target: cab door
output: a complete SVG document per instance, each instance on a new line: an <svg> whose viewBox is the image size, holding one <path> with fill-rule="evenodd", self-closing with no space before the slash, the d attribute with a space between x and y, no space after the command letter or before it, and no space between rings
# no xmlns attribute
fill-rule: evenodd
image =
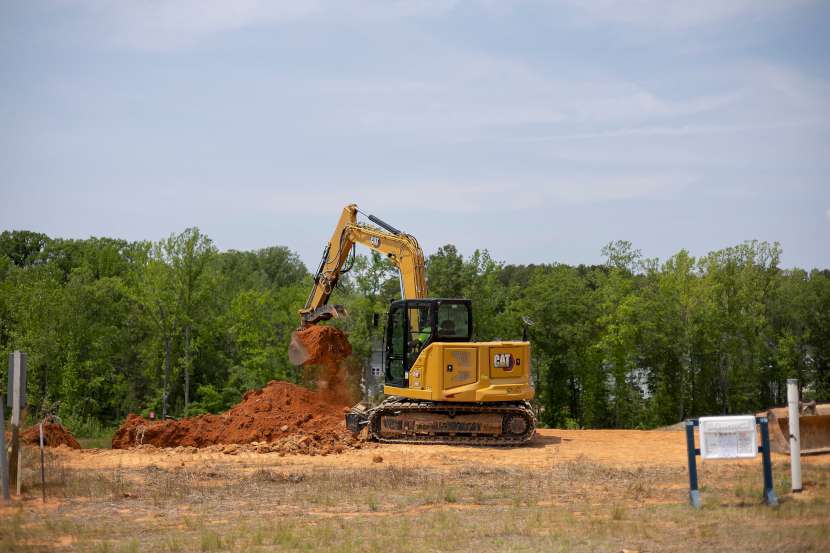
<svg viewBox="0 0 830 553"><path fill-rule="evenodd" d="M405 309L403 304L392 305L389 312L387 324L385 352L385 380L387 385L397 387L408 387L408 378L406 362L406 338L407 334Z"/></svg>

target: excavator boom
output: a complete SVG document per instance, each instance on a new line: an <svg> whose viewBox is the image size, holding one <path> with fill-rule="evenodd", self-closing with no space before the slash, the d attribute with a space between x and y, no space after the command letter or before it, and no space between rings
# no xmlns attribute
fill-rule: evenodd
<svg viewBox="0 0 830 553"><path fill-rule="evenodd" d="M427 297L424 255L416 239L412 236L402 232L371 214L367 218L381 228L357 223L358 207L353 203L344 208L330 240L325 248L324 253L314 279L314 283L304 307L300 312L302 327L332 318L342 317L345 313L341 306L328 306L328 301L343 271L344 266L355 244L362 244L373 250L386 255L395 266L399 269L403 296L409 300Z"/></svg>

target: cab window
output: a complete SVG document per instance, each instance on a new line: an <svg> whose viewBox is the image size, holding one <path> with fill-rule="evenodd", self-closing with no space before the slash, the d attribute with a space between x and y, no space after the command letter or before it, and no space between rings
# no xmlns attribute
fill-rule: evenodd
<svg viewBox="0 0 830 553"><path fill-rule="evenodd" d="M386 366L387 372L386 379L392 383L398 383L406 380L404 363L405 357L405 312L402 306L398 306L391 309L389 319L389 325L387 339L387 359Z"/></svg>
<svg viewBox="0 0 830 553"><path fill-rule="evenodd" d="M437 340L448 339L455 339L468 338L470 334L469 323L469 313L467 305L459 303L441 303L438 308L437 315Z"/></svg>
<svg viewBox="0 0 830 553"><path fill-rule="evenodd" d="M432 304L409 304L408 314L409 322L408 347L408 353L407 358L409 367L411 367L421 351L431 340L433 332L433 308Z"/></svg>

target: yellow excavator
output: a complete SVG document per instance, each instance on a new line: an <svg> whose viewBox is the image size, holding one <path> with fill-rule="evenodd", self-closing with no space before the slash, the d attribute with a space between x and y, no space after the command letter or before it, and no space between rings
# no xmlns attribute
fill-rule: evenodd
<svg viewBox="0 0 830 553"><path fill-rule="evenodd" d="M385 326L383 362L386 400L371 409L358 404L346 414L346 426L355 433L368 428L369 435L376 441L398 443L431 443L485 445L516 445L529 441L535 432L536 420L529 402L534 395L531 379L531 358L526 326L522 341L472 342L473 318L471 300L465 299L428 297L424 255L416 239L372 215L364 214L353 203L344 208L317 270L311 292L300 314L301 328L346 315L342 306L329 306L328 301L355 244L362 244L387 256L400 272L402 299L390 303ZM365 215L375 225L357 222L358 213Z"/></svg>

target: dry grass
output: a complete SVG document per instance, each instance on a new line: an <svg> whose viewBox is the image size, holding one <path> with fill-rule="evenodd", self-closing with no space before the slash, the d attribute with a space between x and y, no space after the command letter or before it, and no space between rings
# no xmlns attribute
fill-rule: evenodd
<svg viewBox="0 0 830 553"><path fill-rule="evenodd" d="M363 551L387 553L417 551L618 551L623 548L644 551L824 551L830 540L830 465L805 465L806 493L797 498L787 493L786 464L774 467L782 506L773 510L761 504L761 472L758 466L724 464L702 468L704 509L695 512L686 505L685 470L647 466L633 470L610 468L584 459L556 464L542 470L464 466L451 471L408 465L368 466L364 468L288 470L278 466L246 466L230 459L227 463L167 469L151 465L136 469L117 468L106 472L66 468L57 456L48 456L48 494L60 502L40 509L38 472L27 470L25 493L31 498L3 512L0 522L0 552L72 551L123 552L154 551L170 552Z"/></svg>

